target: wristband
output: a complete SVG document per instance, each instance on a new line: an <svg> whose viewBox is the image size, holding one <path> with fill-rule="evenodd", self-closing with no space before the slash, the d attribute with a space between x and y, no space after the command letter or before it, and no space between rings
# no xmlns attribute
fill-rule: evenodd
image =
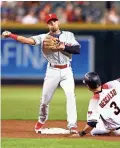
<svg viewBox="0 0 120 148"><path fill-rule="evenodd" d="M83 131L80 132L78 132L79 136L83 136L87 134Z"/></svg>
<svg viewBox="0 0 120 148"><path fill-rule="evenodd" d="M12 34L12 33L8 36L15 40L17 40L18 35Z"/></svg>

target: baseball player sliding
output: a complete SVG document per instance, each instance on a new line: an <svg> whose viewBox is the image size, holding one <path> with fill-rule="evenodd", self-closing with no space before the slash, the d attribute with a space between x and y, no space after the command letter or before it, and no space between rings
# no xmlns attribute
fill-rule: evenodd
<svg viewBox="0 0 120 148"><path fill-rule="evenodd" d="M50 14L46 16L46 22L49 29L49 32L45 34L36 35L29 38L28 38L14 34L10 33L12 32L4 31L2 34L3 37L10 37L22 43L33 45L37 45L39 44L41 45L41 49L44 56L47 59L48 63L46 73L44 81L42 94L39 113L38 121L35 126L35 130L37 134L41 129L45 122L48 118L49 108L49 104L55 91L60 82L60 85L63 89L65 93L67 100L66 111L67 109L67 118L68 126L67 124L68 129L72 132L76 132L77 124L76 100L74 90L74 83L73 74L70 62L71 60L71 54L79 54L80 52L80 46L78 42L76 40L73 33L66 31L61 31L59 28L59 22L57 17L56 14Z"/></svg>
<svg viewBox="0 0 120 148"><path fill-rule="evenodd" d="M83 130L81 132L77 132L79 133L78 136L83 136L88 133L91 132L91 135L103 135L112 132L116 135L120 135L120 79L108 82L103 85L101 85L101 81L99 76L94 72L90 72L86 74L85 75L83 82L88 88L88 89L94 93L94 94L89 103L88 111L87 116L87 123Z"/></svg>

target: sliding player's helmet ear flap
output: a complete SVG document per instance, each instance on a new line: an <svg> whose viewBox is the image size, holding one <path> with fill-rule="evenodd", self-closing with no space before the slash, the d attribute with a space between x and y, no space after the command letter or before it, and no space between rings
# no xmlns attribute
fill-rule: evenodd
<svg viewBox="0 0 120 148"><path fill-rule="evenodd" d="M89 88L94 89L99 88L97 87L101 86L101 82L100 78L97 73L93 72L89 72L85 74L83 81L83 83L89 87Z"/></svg>

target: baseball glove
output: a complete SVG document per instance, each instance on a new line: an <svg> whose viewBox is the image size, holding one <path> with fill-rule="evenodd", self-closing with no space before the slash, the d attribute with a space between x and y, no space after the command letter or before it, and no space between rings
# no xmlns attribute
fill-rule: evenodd
<svg viewBox="0 0 120 148"><path fill-rule="evenodd" d="M58 46L59 48L60 43L59 39L56 38L50 35L47 35L43 42L43 45L44 49L51 50L57 50Z"/></svg>

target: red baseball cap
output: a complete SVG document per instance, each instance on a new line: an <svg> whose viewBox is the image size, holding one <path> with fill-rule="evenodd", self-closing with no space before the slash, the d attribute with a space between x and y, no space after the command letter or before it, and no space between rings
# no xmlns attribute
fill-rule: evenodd
<svg viewBox="0 0 120 148"><path fill-rule="evenodd" d="M51 20L55 19L58 20L58 19L56 15L57 14L52 13L54 14L48 14L46 17L46 23L47 23Z"/></svg>

